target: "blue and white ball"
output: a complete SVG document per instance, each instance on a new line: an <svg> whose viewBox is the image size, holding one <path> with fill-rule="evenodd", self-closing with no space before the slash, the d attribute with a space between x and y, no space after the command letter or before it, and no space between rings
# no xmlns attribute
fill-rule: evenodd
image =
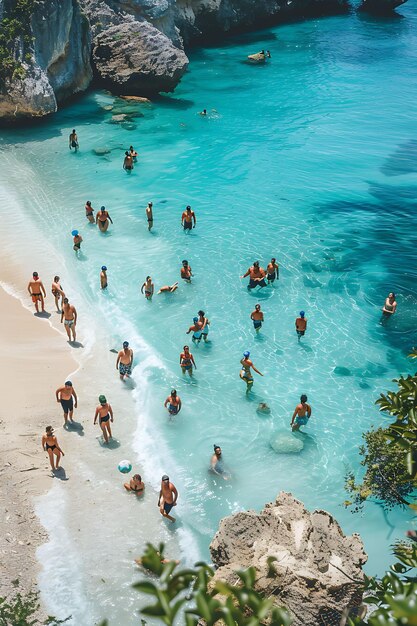
<svg viewBox="0 0 417 626"><path fill-rule="evenodd" d="M118 465L118 469L121 473L125 474L129 473L132 469L132 465L130 461L126 460L121 460Z"/></svg>

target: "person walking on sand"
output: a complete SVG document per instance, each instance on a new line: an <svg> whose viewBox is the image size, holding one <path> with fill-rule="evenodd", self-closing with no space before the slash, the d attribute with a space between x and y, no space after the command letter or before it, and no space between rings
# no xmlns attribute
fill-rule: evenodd
<svg viewBox="0 0 417 626"><path fill-rule="evenodd" d="M181 365L183 376L188 371L189 376L192 377L193 373L193 365L197 370L193 355L189 352L189 346L184 346L183 351L180 355L180 367Z"/></svg>
<svg viewBox="0 0 417 626"><path fill-rule="evenodd" d="M57 439L55 435L52 426L47 426L45 433L42 438L42 446L43 450L47 452L49 457L50 464L53 472L60 469L59 463L61 456L65 456L64 452L60 447Z"/></svg>
<svg viewBox="0 0 417 626"><path fill-rule="evenodd" d="M259 266L259 261L255 261L251 267L247 271L244 275L240 277L242 279L249 276L249 283L247 287L248 290L254 289L256 287L262 287L260 288L266 287L265 277L266 273L264 269Z"/></svg>
<svg viewBox="0 0 417 626"><path fill-rule="evenodd" d="M154 295L154 284L150 276L147 276L145 281L142 285L141 287L141 291L142 295L144 293L146 299L150 301L151 300L153 295Z"/></svg>
<svg viewBox="0 0 417 626"><path fill-rule="evenodd" d="M103 265L101 268L100 277L100 281L101 289L103 290L107 288L108 287L107 274L107 267Z"/></svg>
<svg viewBox="0 0 417 626"><path fill-rule="evenodd" d="M128 151L126 151L125 154L125 156L123 164L123 169L130 172L132 171L134 166L133 163L133 157L130 155Z"/></svg>
<svg viewBox="0 0 417 626"><path fill-rule="evenodd" d="M388 318L395 314L397 308L397 304L396 300L395 295L392 291L388 296L385 301L385 303L382 309L383 315L384 317Z"/></svg>
<svg viewBox="0 0 417 626"><path fill-rule="evenodd" d="M103 436L105 443L109 443L109 437L111 440L112 436L110 422L114 422L113 415L113 411L111 406L104 395L99 395L99 404L96 408L94 420L94 426L99 418L99 424L102 430Z"/></svg>
<svg viewBox="0 0 417 626"><path fill-rule="evenodd" d="M275 258L271 258L271 260L266 269L267 273L267 279L268 285L274 283L275 279L279 280L279 267L277 263Z"/></svg>
<svg viewBox="0 0 417 626"><path fill-rule="evenodd" d="M103 205L98 212L97 210L96 217L96 223L99 227L100 232L105 232L107 231L109 226L109 221L112 225L114 223L113 222L108 212L105 208Z"/></svg>
<svg viewBox="0 0 417 626"><path fill-rule="evenodd" d="M250 352L246 350L243 354L243 357L240 362L242 366L240 373L240 378L245 382L247 386L246 393L249 393L251 390L254 382L251 370L252 369L261 376L263 375L254 365L250 359Z"/></svg>
<svg viewBox="0 0 417 626"><path fill-rule="evenodd" d="M73 230L71 234L72 234L73 238L73 248L76 253L78 253L79 252L81 248L81 244L83 240L82 236L80 235L78 230Z"/></svg>
<svg viewBox="0 0 417 626"><path fill-rule="evenodd" d="M137 495L142 495L144 491L145 487L145 485L140 475L139 474L135 474L130 480L128 483L124 483L124 487L127 491L135 493Z"/></svg>
<svg viewBox="0 0 417 626"><path fill-rule="evenodd" d="M262 311L261 312L261 307L260 303L255 305L255 310L252 312L250 316L253 322L254 328L257 334L258 334L262 326L264 319L264 315Z"/></svg>
<svg viewBox="0 0 417 626"><path fill-rule="evenodd" d="M116 364L116 369L120 370L119 371L121 381L125 380L125 377L129 378L131 374L131 370L133 361L133 350L129 346L129 342L125 341L123 343L123 349L118 352Z"/></svg>
<svg viewBox="0 0 417 626"><path fill-rule="evenodd" d="M198 317L194 317L193 320L193 325L189 327L188 331L186 331L186 334L191 334L189 333L193 332L192 339L193 343L200 343L202 336L202 323L200 322Z"/></svg>
<svg viewBox="0 0 417 626"><path fill-rule="evenodd" d="M152 202L148 202L148 204L146 208L146 216L148 224L148 231L152 231L151 230L153 226L153 204Z"/></svg>
<svg viewBox="0 0 417 626"><path fill-rule="evenodd" d="M78 137L75 129L73 129L69 136L69 147L70 151L73 147L76 153L79 148Z"/></svg>
<svg viewBox="0 0 417 626"><path fill-rule="evenodd" d="M57 309L58 312L61 313L62 306L64 297L65 297L65 294L60 284L60 276L56 275L53 282L52 281L51 292L55 299L55 305ZM59 307L59 301L61 298L61 304Z"/></svg>
<svg viewBox="0 0 417 626"><path fill-rule="evenodd" d="M203 310L199 310L198 312L199 320L200 324L201 322L201 334L203 339L205 343L208 341L208 337L210 326L210 321L205 317L205 313Z"/></svg>
<svg viewBox="0 0 417 626"><path fill-rule="evenodd" d="M168 518L171 522L175 522L175 518L169 515L170 512L173 507L176 506L178 498L178 492L174 484L170 482L169 478L166 474L162 476L160 494L159 492L158 505L159 509L162 516Z"/></svg>
<svg viewBox="0 0 417 626"><path fill-rule="evenodd" d="M94 211L91 205L91 201L87 201L85 207L86 213L86 217L90 223L95 224Z"/></svg>
<svg viewBox="0 0 417 626"><path fill-rule="evenodd" d="M181 269L180 274L182 279L186 281L187 283L191 283L191 278L193 275L191 266L189 265L187 260L183 260Z"/></svg>
<svg viewBox="0 0 417 626"><path fill-rule="evenodd" d="M170 415L177 415L180 411L182 406L182 402L175 389L171 389L171 395L167 397L164 403L164 407L167 408Z"/></svg>
<svg viewBox="0 0 417 626"><path fill-rule="evenodd" d="M304 311L300 311L299 317L296 318L295 323L296 332L298 337L298 342L300 342L301 337L304 336L307 328L307 318L305 318L305 313Z"/></svg>
<svg viewBox="0 0 417 626"><path fill-rule="evenodd" d="M161 287L157 293L158 296L161 293L171 293L175 292L178 288L178 282L175 282L173 285L169 286L166 285L166 286Z"/></svg>
<svg viewBox="0 0 417 626"><path fill-rule="evenodd" d="M292 417L291 424L292 431L299 431L300 427L306 425L311 416L311 406L307 402L307 395L302 394L300 398L300 404L297 405L295 409Z"/></svg>
<svg viewBox="0 0 417 626"><path fill-rule="evenodd" d="M196 219L194 211L191 210L191 206L189 205L188 205L185 210L182 214L181 220L181 224L183 227L184 231L189 231L196 226Z"/></svg>
<svg viewBox="0 0 417 626"><path fill-rule="evenodd" d="M61 324L64 320L64 325L68 336L69 342L73 341L74 343L76 340L76 334L77 312L74 306L70 304L68 298L64 297L63 304L61 314Z"/></svg>
<svg viewBox="0 0 417 626"><path fill-rule="evenodd" d="M46 291L42 282L39 277L38 272L33 272L32 278L28 283L27 289L30 295L35 306L36 313L39 313L39 301L41 304L41 311L45 313L44 302L44 298L46 298Z"/></svg>
<svg viewBox="0 0 417 626"><path fill-rule="evenodd" d="M73 422L73 409L77 408L78 402L77 395L70 379L64 383L64 386L59 387L56 391L56 401L61 404L63 410L64 416L64 427L66 427L69 418L70 422Z"/></svg>

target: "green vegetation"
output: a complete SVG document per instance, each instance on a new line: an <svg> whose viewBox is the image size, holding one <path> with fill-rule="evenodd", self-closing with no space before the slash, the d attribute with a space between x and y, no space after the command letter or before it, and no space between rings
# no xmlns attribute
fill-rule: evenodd
<svg viewBox="0 0 417 626"><path fill-rule="evenodd" d="M15 79L24 78L25 72L21 60L23 52L32 46L33 40L31 33L31 29L30 20L35 6L36 0L16 0L15 6L6 13L0 23L0 89L4 90L8 81ZM29 52L25 52L25 59L28 60Z"/></svg>
<svg viewBox="0 0 417 626"><path fill-rule="evenodd" d="M19 592L12 598L0 597L0 626L57 626L66 623L70 618L63 620L58 620L52 617L48 617L45 621L39 621L35 616L38 611L40 606L39 601L39 592L30 592L23 595ZM19 581L12 581L15 586L18 586Z"/></svg>

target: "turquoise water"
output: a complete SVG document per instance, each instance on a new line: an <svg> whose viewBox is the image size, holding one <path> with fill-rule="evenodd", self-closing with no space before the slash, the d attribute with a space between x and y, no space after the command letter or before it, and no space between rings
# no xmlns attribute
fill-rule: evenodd
<svg viewBox="0 0 417 626"><path fill-rule="evenodd" d="M185 555L208 557L208 546L221 517L242 509L258 509L286 489L311 508L324 508L337 516L345 532L361 532L369 556L368 573L381 572L390 561L389 544L415 522L409 512L395 511L385 516L379 506L370 503L361 517L344 510L344 475L348 469L359 470L358 448L362 432L387 420L377 412L374 401L396 375L412 370L406 356L417 339L416 276L417 126L415 103L417 96L417 9L405 5L400 16L380 21L362 16L342 16L279 27L229 40L224 46L199 49L190 54L190 70L175 93L150 105L127 105L104 93L91 93L32 130L3 131L1 183L28 220L62 256L65 269L57 272L78 289L74 304L83 300L89 308L88 324L107 327L110 348L127 338L135 350L137 415L132 417L136 452L149 483L158 488L160 473L167 472L180 491L177 532ZM277 432L288 432L292 411L304 391L313 407L301 454L278 455L269 444ZM209 344L191 348L198 367L193 381L182 377L178 362L181 349L190 339L184 333L201 307L212 321ZM263 266L275 255L282 271L279 283L258 293L249 293L240 277L256 258ZM149 304L138 291L148 273L158 287L178 281L181 259L188 258L195 275L192 285L182 284L176 294L155 296ZM104 203L115 223L104 237L84 220L84 203L89 198L96 210ZM214 443L221 445L234 479L218 482L207 470ZM247 397L239 375L239 361L246 348L263 377L255 376L254 392ZM173 385L183 399L183 412L170 422L162 403ZM389 290L397 293L398 313L385 327L380 325L380 309ZM121 106L140 113L130 130L108 122ZM189 203L197 214L197 228L188 235L180 227L181 211ZM123 151L132 144L141 153L131 176L122 170ZM266 66L248 66L241 60L264 46L273 58ZM261 333L255 336L249 314L260 301L266 320ZM294 318L305 309L309 330L299 345L294 330ZM84 239L81 259L74 258L70 232L78 227ZM75 126L82 150L76 155L67 149L67 135ZM101 264L108 265L109 293L100 294L98 276ZM144 209L150 199L154 204L154 230L148 234ZM271 405L271 415L259 416L255 409L261 400ZM112 152L97 157L91 149L107 146ZM79 320L79 336L88 332L87 320ZM335 367L348 368L350 376L337 376ZM32 258L41 258L42 246L33 246ZM205 107L211 112L207 119L197 115ZM15 240L24 242L23 225Z"/></svg>

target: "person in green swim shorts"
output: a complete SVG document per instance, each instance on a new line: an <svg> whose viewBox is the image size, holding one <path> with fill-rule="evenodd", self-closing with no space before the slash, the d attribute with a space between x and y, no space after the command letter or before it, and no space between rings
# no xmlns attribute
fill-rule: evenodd
<svg viewBox="0 0 417 626"><path fill-rule="evenodd" d="M302 394L300 398L300 404L297 405L295 409L292 417L291 424L292 431L299 431L300 427L306 425L311 416L311 406L307 402L307 395Z"/></svg>

